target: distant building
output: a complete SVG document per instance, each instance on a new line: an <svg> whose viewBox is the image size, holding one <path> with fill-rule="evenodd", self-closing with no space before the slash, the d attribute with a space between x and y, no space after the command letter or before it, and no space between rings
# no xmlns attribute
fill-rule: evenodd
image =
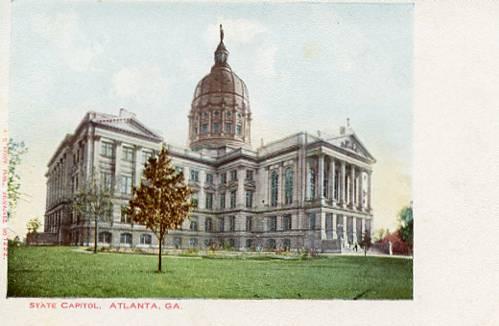
<svg viewBox="0 0 499 326"><path fill-rule="evenodd" d="M252 150L250 141L252 120L247 86L232 70L227 61L229 52L225 47L222 36L215 53L215 63L208 74L196 86L189 116L189 149L166 145L177 169L183 173L194 193L191 200L197 205L191 217L184 222L181 229L169 232L165 245L171 248L205 248L214 244L229 246L241 250L262 250L312 248L322 251L339 251L357 242L364 233L370 233L373 219L371 178L374 159L349 125L341 127L338 135L329 137L300 132ZM88 112L73 134L66 136L50 160L47 175L47 201L45 219L45 239L50 238L53 243L89 245L93 242L93 222L72 212L71 197L94 170L101 182L114 187L112 223L99 223L98 239L101 245L154 247L158 245L156 237L143 226L134 224L123 211L130 197L132 186L139 184L144 163L148 157L158 152L164 139L142 124L131 112L121 109L119 115Z"/></svg>

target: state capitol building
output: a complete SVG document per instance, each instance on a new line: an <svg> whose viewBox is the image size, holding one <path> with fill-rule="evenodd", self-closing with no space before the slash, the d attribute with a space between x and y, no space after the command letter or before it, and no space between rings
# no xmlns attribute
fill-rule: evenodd
<svg viewBox="0 0 499 326"><path fill-rule="evenodd" d="M192 201L196 207L179 230L169 231L165 245L169 248L206 248L214 244L241 250L295 250L304 248L327 252L340 252L360 241L364 234L370 234L373 220L371 174L375 160L348 124L339 128L337 136L323 137L300 132L256 148L251 145L251 125L253 120L247 86L232 69L228 62L229 51L225 48L222 29L220 41L214 55L214 64L208 74L200 80L195 89L188 121L189 148L181 148L165 144L177 171L183 171L186 181L193 191ZM139 184L144 165L148 158L158 152L164 142L163 138L143 124L133 113L121 108L118 115L88 111L73 133L65 136L48 163L46 207L43 238L45 242L72 245L92 245L94 237L92 220L74 213L70 200L94 170L100 181L114 190L112 215L108 222L99 222L98 240L100 246L154 248L158 246L156 236L142 225L134 224L124 212L132 193L132 187Z"/></svg>

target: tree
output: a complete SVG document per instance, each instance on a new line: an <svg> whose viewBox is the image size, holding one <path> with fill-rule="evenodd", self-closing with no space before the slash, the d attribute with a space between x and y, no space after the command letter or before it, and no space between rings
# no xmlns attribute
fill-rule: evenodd
<svg viewBox="0 0 499 326"><path fill-rule="evenodd" d="M28 230L28 233L37 233L38 230L41 225L41 222L39 218L37 217L33 217L35 218L31 218L27 223L26 226Z"/></svg>
<svg viewBox="0 0 499 326"><path fill-rule="evenodd" d="M365 257L367 254L367 252L370 247L371 247L372 243L370 232L364 232L362 236L362 239L360 245L364 250Z"/></svg>
<svg viewBox="0 0 499 326"><path fill-rule="evenodd" d="M80 187L74 196L73 201L73 207L77 214L83 215L86 219L90 219L94 221L94 253L97 253L98 227L99 221L109 221L112 216L112 189L107 185L99 183L96 179L96 175L95 171L92 171L91 175Z"/></svg>
<svg viewBox="0 0 499 326"><path fill-rule="evenodd" d="M24 143L15 141L11 138L9 138L8 147L8 155L9 159L8 166L8 207L7 216L9 220L15 210L17 202L21 195L20 190L21 183L20 182L20 176L18 173L17 169L21 162L21 156L27 152L28 150Z"/></svg>
<svg viewBox="0 0 499 326"><path fill-rule="evenodd" d="M129 202L129 206L127 211L133 222L144 225L155 234L159 242L158 265L158 272L162 272L162 244L168 231L179 228L184 220L189 215L192 205L189 199L192 192L185 183L183 173L177 173L172 165L166 149L163 146L158 155L149 159L145 166L142 181L138 188L134 187L132 197Z"/></svg>
<svg viewBox="0 0 499 326"><path fill-rule="evenodd" d="M403 207L399 213L399 222L400 224L399 231L401 239L406 243L411 251L413 247L413 215L412 202L410 206Z"/></svg>

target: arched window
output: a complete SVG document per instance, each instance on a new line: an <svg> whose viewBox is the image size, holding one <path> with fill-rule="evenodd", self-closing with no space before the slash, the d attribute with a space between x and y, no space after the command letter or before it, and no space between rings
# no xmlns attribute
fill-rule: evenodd
<svg viewBox="0 0 499 326"><path fill-rule="evenodd" d="M121 244L125 244L132 245L132 234L128 233L122 233L120 236L120 242Z"/></svg>
<svg viewBox="0 0 499 326"><path fill-rule="evenodd" d="M294 173L292 168L288 168L285 172L285 204L291 204L293 201L293 180L294 176L293 175Z"/></svg>
<svg viewBox="0 0 499 326"><path fill-rule="evenodd" d="M147 234L142 234L140 237L140 244L145 245L151 245L152 241L152 239L151 235Z"/></svg>
<svg viewBox="0 0 499 326"><path fill-rule="evenodd" d="M271 206L277 206L278 196L279 177L277 171L274 170L271 175Z"/></svg>
<svg viewBox="0 0 499 326"><path fill-rule="evenodd" d="M291 242L290 239L284 239L282 243L283 248L285 251L289 251L291 246Z"/></svg>
<svg viewBox="0 0 499 326"><path fill-rule="evenodd" d="M277 249L276 248L276 241L273 239L268 239L267 242L267 248L271 250Z"/></svg>
<svg viewBox="0 0 499 326"><path fill-rule="evenodd" d="M112 238L112 234L110 232L104 231L106 232L100 232L99 235L99 242L104 243L111 243Z"/></svg>

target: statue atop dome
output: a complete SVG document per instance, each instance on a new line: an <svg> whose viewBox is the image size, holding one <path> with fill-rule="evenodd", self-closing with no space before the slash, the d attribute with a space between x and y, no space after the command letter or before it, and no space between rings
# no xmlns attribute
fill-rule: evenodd
<svg viewBox="0 0 499 326"><path fill-rule="evenodd" d="M223 28L221 23L220 26L220 42L223 42L224 37L224 33Z"/></svg>

